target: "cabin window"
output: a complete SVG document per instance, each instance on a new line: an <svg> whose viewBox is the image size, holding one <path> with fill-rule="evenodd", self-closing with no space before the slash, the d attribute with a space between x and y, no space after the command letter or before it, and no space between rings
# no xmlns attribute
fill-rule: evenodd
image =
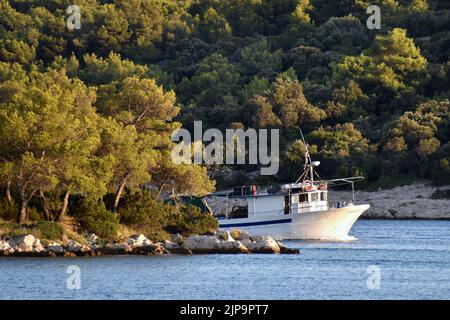
<svg viewBox="0 0 450 320"><path fill-rule="evenodd" d="M319 193L312 193L311 196L311 200L312 202L317 201L319 201Z"/></svg>
<svg viewBox="0 0 450 320"><path fill-rule="evenodd" d="M299 197L299 202L308 202L308 194L300 194Z"/></svg>
<svg viewBox="0 0 450 320"><path fill-rule="evenodd" d="M321 195L321 201L327 201L327 193L326 192L322 192Z"/></svg>

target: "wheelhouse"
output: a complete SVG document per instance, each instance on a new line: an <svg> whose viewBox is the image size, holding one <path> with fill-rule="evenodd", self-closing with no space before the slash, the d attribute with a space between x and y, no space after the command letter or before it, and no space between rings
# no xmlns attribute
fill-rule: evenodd
<svg viewBox="0 0 450 320"><path fill-rule="evenodd" d="M237 187L233 189L233 197L245 198L247 206L236 206L229 218L247 217L255 215L274 214L297 214L327 210L328 208L328 192L326 182L322 182L312 183L308 181L297 184L283 185L280 190L276 192L270 191L266 189L262 190L254 186L249 186Z"/></svg>

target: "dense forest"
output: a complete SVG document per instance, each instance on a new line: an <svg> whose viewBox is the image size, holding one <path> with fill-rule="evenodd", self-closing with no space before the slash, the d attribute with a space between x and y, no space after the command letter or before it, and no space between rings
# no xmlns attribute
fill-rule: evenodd
<svg viewBox="0 0 450 320"><path fill-rule="evenodd" d="M115 212L123 207L122 221L127 219L126 208L132 201L124 201L123 197L146 197L130 193L149 181L157 194L165 191L193 195L202 195L214 190L214 177L220 185L245 182L246 172L255 171L255 166L235 166L242 174L233 181L225 181L217 168L194 165L173 165L170 159L170 133L181 126L192 130L193 120L203 120L203 128L280 128L281 169L277 177L265 177L264 183L294 180L300 171L305 147L300 139L299 126L304 130L313 158L322 161L321 175L327 177L363 175L370 184L394 178L398 180L426 178L438 183L450 183L450 2L434 0L336 0L185 0L0 0L0 172L5 203L17 203L19 223L28 217L27 208L35 207L46 220L57 220L69 210L73 195L84 194L93 199L109 198L101 211ZM381 29L369 30L367 8L371 3L381 7ZM70 30L66 25L68 7L74 4L80 7L80 29Z"/></svg>

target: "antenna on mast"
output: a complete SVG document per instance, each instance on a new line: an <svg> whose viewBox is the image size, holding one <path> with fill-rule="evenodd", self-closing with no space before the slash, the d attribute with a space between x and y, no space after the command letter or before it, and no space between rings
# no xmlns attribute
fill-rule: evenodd
<svg viewBox="0 0 450 320"><path fill-rule="evenodd" d="M301 127L299 127L299 129L302 141L304 144L306 150L305 153L305 169L306 169L307 164L312 162L310 156L309 151L308 144L307 144L302 131Z"/></svg>
<svg viewBox="0 0 450 320"><path fill-rule="evenodd" d="M304 137L304 136L300 126L299 129L302 141L305 147L305 154L304 173L297 179L296 183L298 183L303 177L303 181L308 180L312 183L314 182L314 172L315 174L314 168L320 165L319 161L312 162L309 152L309 147Z"/></svg>

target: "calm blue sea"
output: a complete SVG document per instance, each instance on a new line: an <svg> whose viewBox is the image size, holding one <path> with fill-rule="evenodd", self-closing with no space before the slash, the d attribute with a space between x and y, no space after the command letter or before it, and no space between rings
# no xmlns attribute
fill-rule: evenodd
<svg viewBox="0 0 450 320"><path fill-rule="evenodd" d="M0 258L0 299L450 299L450 221L394 221L358 220L351 233L357 240L345 243L286 241L287 245L301 249L301 255L208 255L147 257L133 256L83 258ZM72 265L78 266L80 271L80 289L67 289L67 280L71 275L67 273L67 268Z"/></svg>

